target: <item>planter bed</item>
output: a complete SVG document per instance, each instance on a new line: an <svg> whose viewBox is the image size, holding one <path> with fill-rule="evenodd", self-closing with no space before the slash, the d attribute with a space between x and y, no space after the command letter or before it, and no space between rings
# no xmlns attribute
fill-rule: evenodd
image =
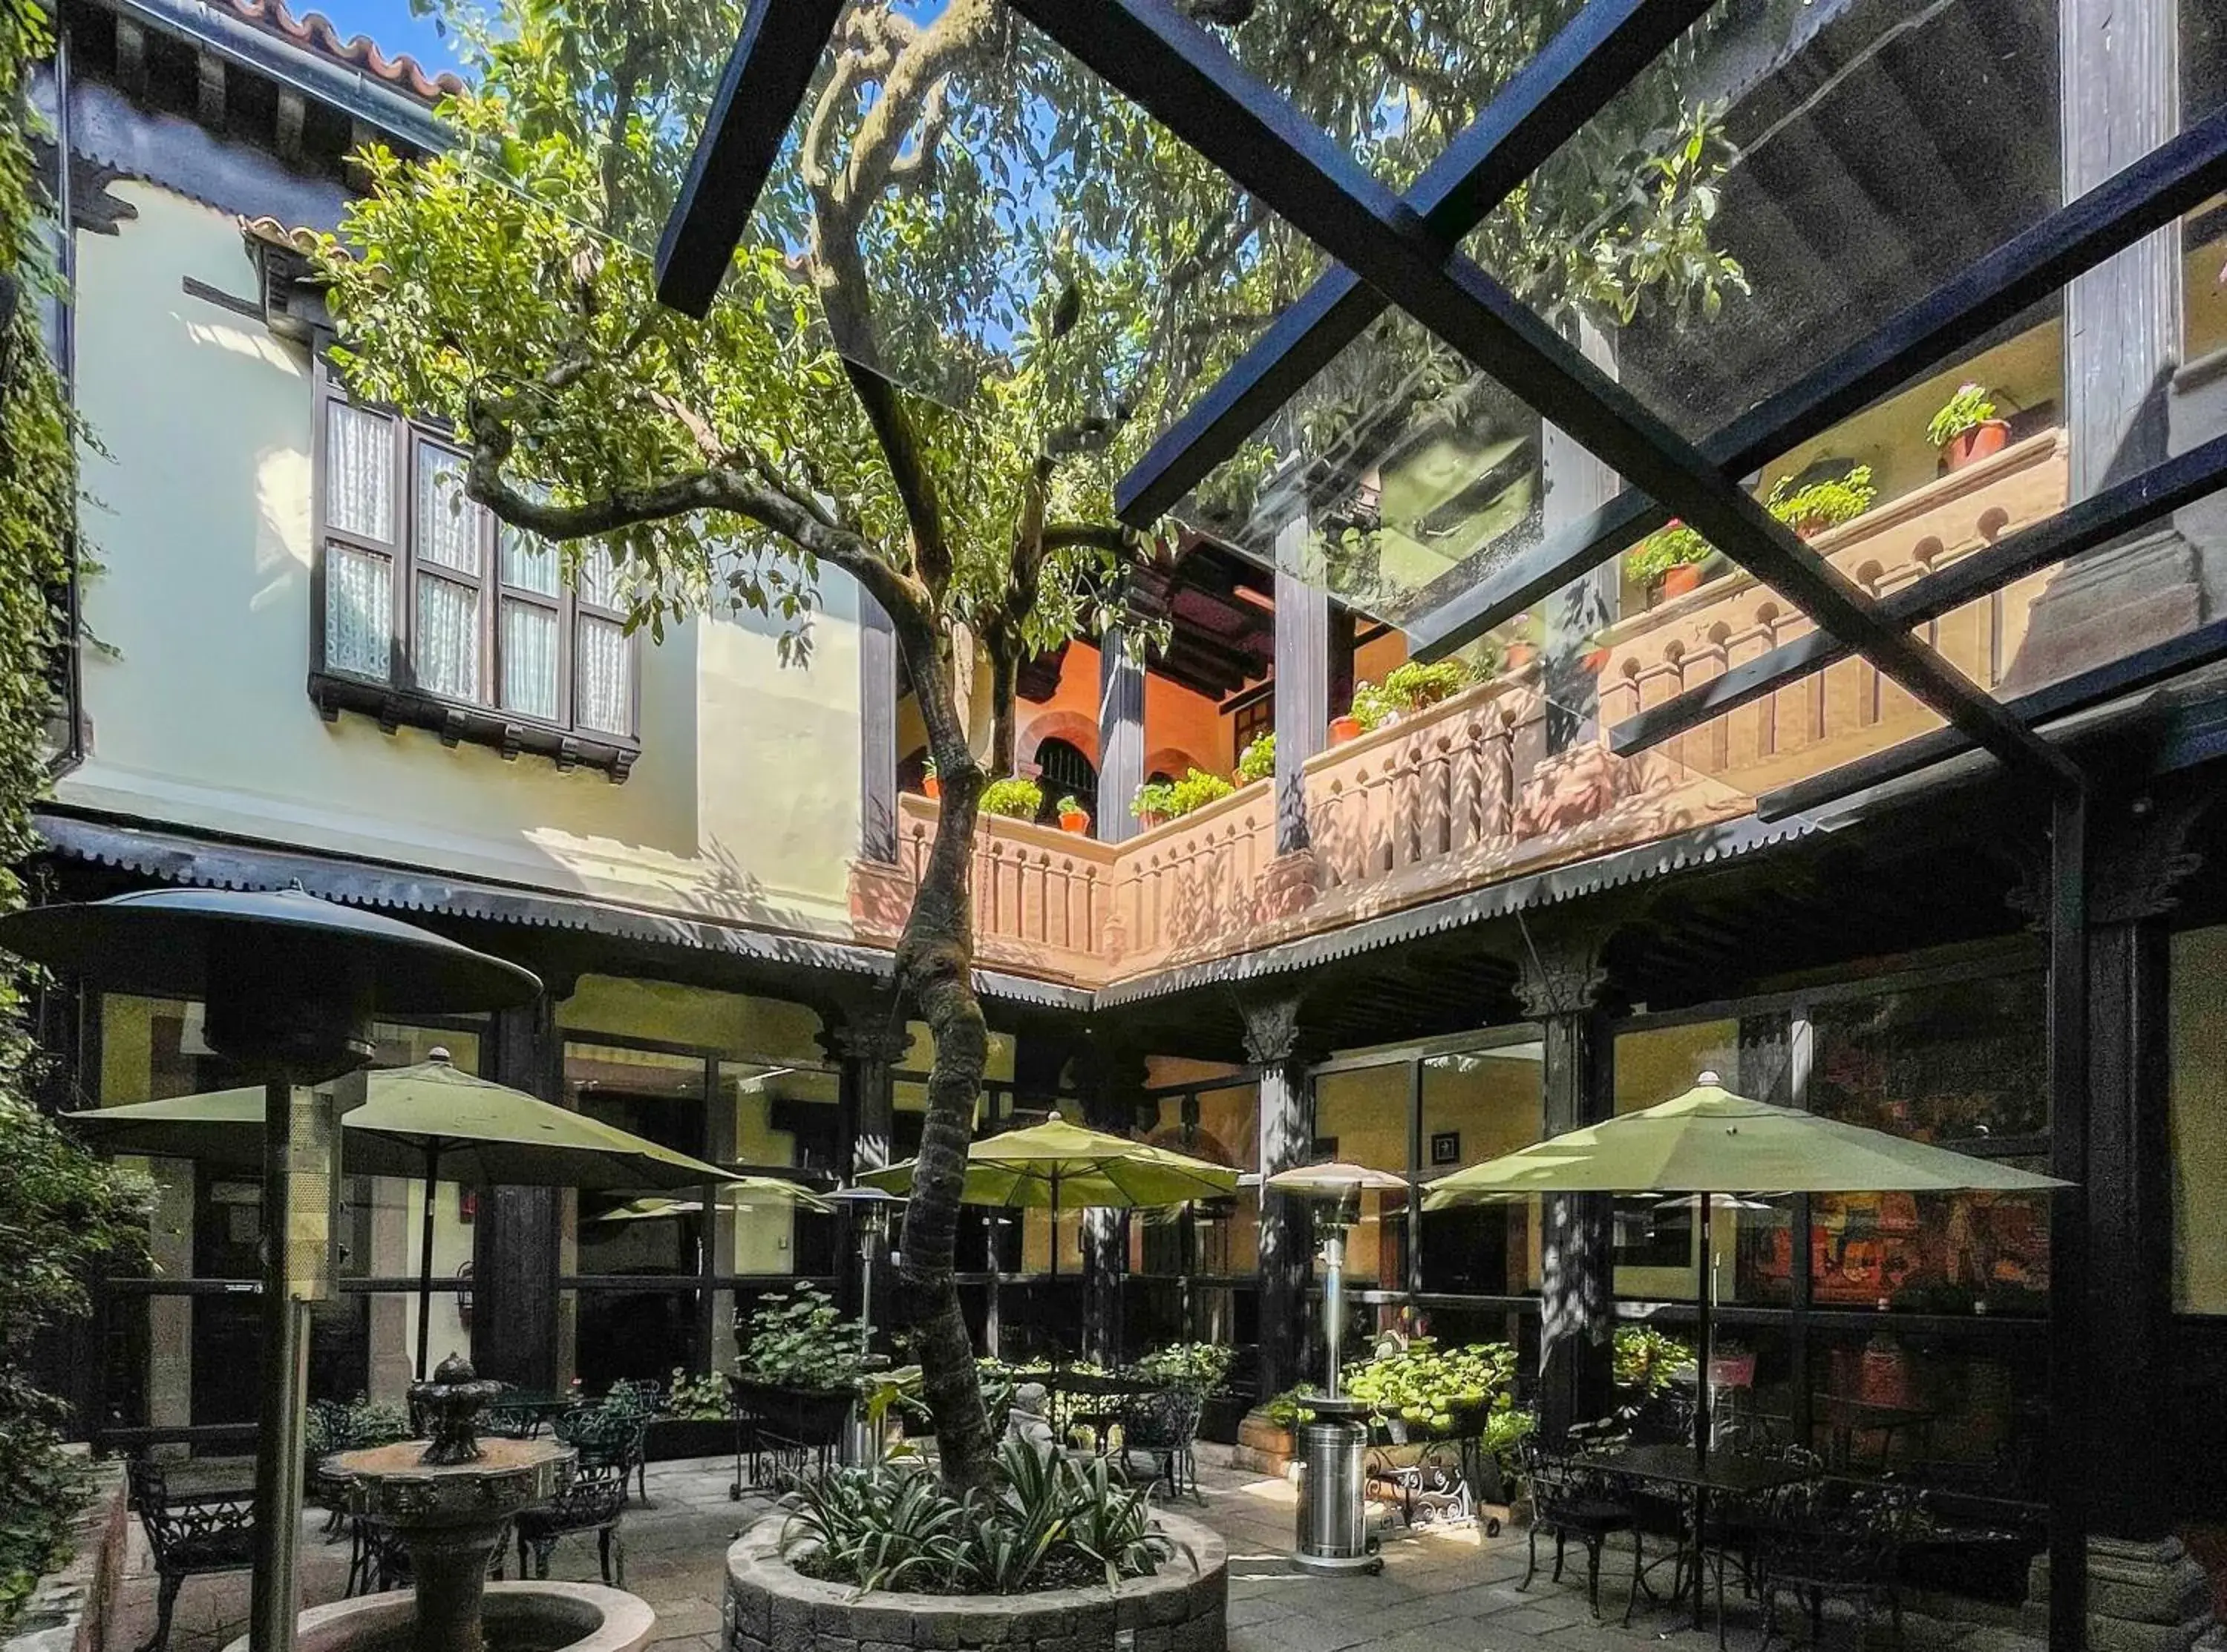
<svg viewBox="0 0 2227 1652"><path fill-rule="evenodd" d="M1133 1652L1222 1652L1227 1643L1227 1549L1221 1538L1196 1521L1163 1513L1156 1517L1178 1549L1156 1575L1126 1580L1110 1591L1101 1586L1002 1596L949 1596L878 1591L860 1596L851 1585L815 1580L798 1573L778 1553L785 1515L769 1516L749 1529L729 1550L722 1636L724 1652L954 1652L955 1649L995 1647L1005 1652L1113 1652L1118 1642Z"/></svg>
<svg viewBox="0 0 2227 1652"><path fill-rule="evenodd" d="M645 1438L645 1456L651 1462L716 1457L732 1457L736 1446L737 1424L733 1419L706 1419L662 1418L651 1421Z"/></svg>

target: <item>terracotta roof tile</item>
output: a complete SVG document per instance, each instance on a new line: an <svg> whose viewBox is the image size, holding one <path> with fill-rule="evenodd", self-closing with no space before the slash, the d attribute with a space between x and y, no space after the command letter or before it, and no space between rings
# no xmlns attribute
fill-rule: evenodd
<svg viewBox="0 0 2227 1652"><path fill-rule="evenodd" d="M319 12L307 12L297 19L283 0L224 0L234 15L242 20L329 60L365 71L374 78L429 104L465 89L462 79L450 71L431 76L412 58L404 54L390 57L368 36L358 35L344 42L329 20Z"/></svg>

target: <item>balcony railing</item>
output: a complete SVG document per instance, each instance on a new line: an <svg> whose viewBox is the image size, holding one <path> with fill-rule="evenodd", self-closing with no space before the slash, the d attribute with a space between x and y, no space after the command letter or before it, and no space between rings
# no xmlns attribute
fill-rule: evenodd
<svg viewBox="0 0 2227 1652"><path fill-rule="evenodd" d="M985 965L1092 986L1193 960L1234 954L1749 813L1755 794L1911 737L1938 719L1861 659L1848 660L1648 752L1621 759L1607 750L1598 730L1810 629L1794 607L1744 574L1724 577L1618 626L1608 635L1593 730L1549 753L1549 707L1535 667L1523 668L1318 756L1305 769L1310 849L1278 858L1272 786L1265 781L1116 846L1015 820L984 819L973 864L978 957ZM2062 507L2068 480L2064 439L2050 431L1917 490L1815 540L1815 548L1866 590L1883 596ZM2011 673L2045 571L1930 623L1921 634L1975 683L1993 690ZM897 862L854 867L852 910L862 938L890 941L900 930L935 833L935 804L909 794L902 800Z"/></svg>

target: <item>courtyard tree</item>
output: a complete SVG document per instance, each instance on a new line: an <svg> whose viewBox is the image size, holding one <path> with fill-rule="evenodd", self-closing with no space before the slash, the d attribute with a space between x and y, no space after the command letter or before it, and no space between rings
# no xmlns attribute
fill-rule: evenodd
<svg viewBox="0 0 2227 1652"><path fill-rule="evenodd" d="M935 1048L904 1251L916 1343L948 1481L972 1484L988 1472L992 1444L951 1271L963 1165L986 1053L986 1024L973 987L968 869L985 778L1011 772L1018 667L1117 614L1131 573L1175 557L1177 534L1124 530L1109 504L1117 470L1321 271L1320 256L994 0L855 5L845 17L724 286L700 323L654 303L648 259L743 10L738 0L506 0L496 19L450 18L474 53L473 88L443 104L455 145L424 162L367 150L367 191L316 254L339 335L333 360L354 392L454 428L468 448L465 493L514 530L610 554L624 571L635 626L656 639L686 615L737 609L779 619L785 659L806 657L822 577L838 570L889 615L941 782L938 834L895 960L896 1003L928 1024ZM1546 309L1625 317L1644 303L1713 302L1739 271L1707 246L1719 148L1708 112L1681 99L1673 62L1480 231L1499 266ZM1410 178L1570 11L1570 1L1196 0L1194 13L1388 177ZM1339 383L1329 423L1457 394L1469 375L1413 332L1387 329L1368 367ZM979 664L989 675L991 729L979 754L959 688ZM1274 456L1263 442L1215 481L1224 500L1243 496Z"/></svg>

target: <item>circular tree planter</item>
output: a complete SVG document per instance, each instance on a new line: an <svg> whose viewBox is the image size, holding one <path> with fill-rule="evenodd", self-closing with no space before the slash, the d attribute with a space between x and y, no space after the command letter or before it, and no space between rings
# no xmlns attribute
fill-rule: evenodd
<svg viewBox="0 0 2227 1652"><path fill-rule="evenodd" d="M1222 1540L1199 1522L1162 1512L1155 1517L1178 1548L1156 1575L1105 1587L1057 1590L1010 1596L955 1596L878 1591L860 1596L851 1585L804 1578L781 1557L778 1540L787 1516L771 1515L747 1530L730 1549L723 1627L724 1652L950 1652L950 1649L992 1647L1008 1652L1114 1652L1119 1636L1136 1652L1223 1652L1227 1643L1227 1550Z"/></svg>

